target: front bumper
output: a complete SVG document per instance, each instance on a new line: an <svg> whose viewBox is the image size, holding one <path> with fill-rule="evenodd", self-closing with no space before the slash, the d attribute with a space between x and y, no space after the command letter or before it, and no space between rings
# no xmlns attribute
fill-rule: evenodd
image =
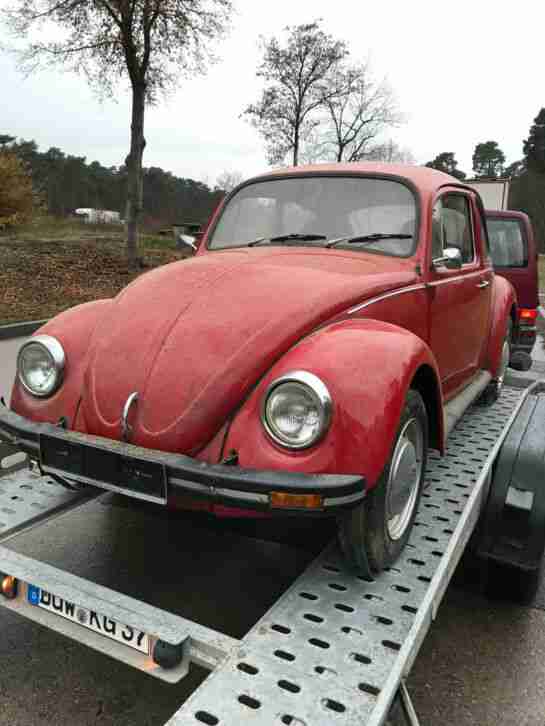
<svg viewBox="0 0 545 726"><path fill-rule="evenodd" d="M17 447L39 462L43 472L72 481L88 484L133 497L163 504L180 495L236 508L283 513L312 514L329 514L355 505L365 497L365 479L359 475L311 474L295 472L253 470L231 465L209 464L185 455L162 452L100 437L69 431L49 423L35 423L0 405L0 439ZM314 508L297 507L287 508L274 508L271 503L272 493L282 493L295 495L314 494L321 497L321 506Z"/></svg>

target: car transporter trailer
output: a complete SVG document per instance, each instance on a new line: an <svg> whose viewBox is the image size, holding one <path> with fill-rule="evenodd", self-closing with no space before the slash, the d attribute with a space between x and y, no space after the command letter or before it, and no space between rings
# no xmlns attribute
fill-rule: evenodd
<svg viewBox="0 0 545 726"><path fill-rule="evenodd" d="M0 605L160 679L174 683L186 676L191 661L213 671L168 721L168 726L241 726L245 724L279 726L379 726L386 723L419 724L405 682L456 567L470 538L480 557L493 561L493 569L507 590L512 586L531 591L537 584L545 537L545 382L537 381L525 389L506 386L499 400L490 407L472 406L450 434L445 458L433 452L428 462L427 481L409 543L395 565L370 582L347 571L334 543L324 550L243 638L239 640L5 548L5 542L59 517L69 517L72 511L107 493L91 487L69 492L45 474L13 461L13 449L0 443L0 574ZM101 615L103 624L118 622L117 641L84 626ZM129 648L122 640L139 632L138 642Z"/></svg>

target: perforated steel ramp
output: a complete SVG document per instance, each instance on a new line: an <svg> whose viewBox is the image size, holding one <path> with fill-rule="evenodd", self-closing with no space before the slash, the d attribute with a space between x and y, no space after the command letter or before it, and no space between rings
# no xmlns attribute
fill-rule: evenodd
<svg viewBox="0 0 545 726"><path fill-rule="evenodd" d="M450 436L447 456L430 455L426 487L409 544L395 565L370 584L347 571L335 545L325 550L240 642L185 620L184 627L190 640L189 659L214 670L169 722L169 726L237 726L241 725L278 726L379 726L386 722L391 704L400 689L408 700L403 684L435 614L440 601L480 513L480 504L486 490L492 463L526 392L507 387L498 403L488 408L475 407L466 413ZM70 492L51 479L26 469L0 477L0 543L78 506L103 493L92 489ZM0 548L0 558L10 562L23 582L26 574L43 579L44 588L52 577L62 586L84 589L88 585L61 571L47 573L36 560L11 562L12 555ZM214 657L205 657L197 642L200 634L208 644L218 637L223 645ZM74 631L72 637L87 642Z"/></svg>
<svg viewBox="0 0 545 726"><path fill-rule="evenodd" d="M0 542L5 541L9 538L23 529L27 530L32 527L62 511L68 511L73 507L78 506L103 493L91 488L84 489L79 491L70 491L50 478L41 476L37 470L25 469L11 473L6 473L0 477Z"/></svg>
<svg viewBox="0 0 545 726"><path fill-rule="evenodd" d="M474 407L464 415L449 438L447 457L431 456L428 468L428 482L409 544L396 565L371 584L347 572L335 546L324 552L242 640L241 647L200 686L169 722L167 726L236 726L243 725L276 726L378 726L386 722L390 707L404 677L408 674L456 565L476 523L492 463L525 392L506 387L499 402L488 408Z"/></svg>

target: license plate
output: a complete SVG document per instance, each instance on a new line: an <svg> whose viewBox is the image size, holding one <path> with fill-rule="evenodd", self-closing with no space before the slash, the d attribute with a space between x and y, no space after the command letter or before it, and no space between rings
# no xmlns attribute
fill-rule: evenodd
<svg viewBox="0 0 545 726"><path fill-rule="evenodd" d="M167 484L165 468L162 464L137 457L125 456L117 452L96 445L71 441L52 435L40 434L40 460L43 471L55 473L80 482L93 485L149 501L165 504L167 500Z"/></svg>
<svg viewBox="0 0 545 726"><path fill-rule="evenodd" d="M32 605L51 612L59 616L76 623L86 628L125 645L147 655L149 654L150 639L148 634L130 626L124 625L94 611L68 601L41 588L28 584L27 589L27 600Z"/></svg>

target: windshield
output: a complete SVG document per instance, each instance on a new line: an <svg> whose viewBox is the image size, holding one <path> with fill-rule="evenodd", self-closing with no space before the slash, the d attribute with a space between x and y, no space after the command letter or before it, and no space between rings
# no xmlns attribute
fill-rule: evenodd
<svg viewBox="0 0 545 726"><path fill-rule="evenodd" d="M300 176L253 183L242 188L227 204L209 240L209 249L221 249L244 246L257 240L272 244L279 243L325 246L329 240L378 234L391 235L409 235L409 239L377 239L349 245L351 249L372 249L378 252L399 256L410 256L415 249L416 209L414 194L404 184L386 179L332 176ZM288 241L273 238L291 236ZM307 239L311 235L320 236L320 239ZM342 241L337 247L343 247Z"/></svg>
<svg viewBox="0 0 545 726"><path fill-rule="evenodd" d="M490 243L490 251L492 260L494 267L526 267L528 264L528 253L526 240L523 234L521 222L519 220L503 218L493 218L487 217L487 226Z"/></svg>

